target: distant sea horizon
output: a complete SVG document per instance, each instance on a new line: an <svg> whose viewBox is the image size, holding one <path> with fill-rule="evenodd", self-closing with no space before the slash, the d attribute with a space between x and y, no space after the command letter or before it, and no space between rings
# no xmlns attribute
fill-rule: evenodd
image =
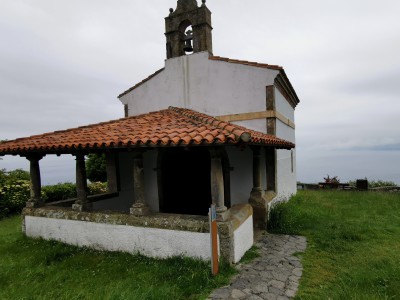
<svg viewBox="0 0 400 300"><path fill-rule="evenodd" d="M336 176L344 183L350 180L360 179L377 180L391 181L400 186L400 169L394 165L390 168L377 169L371 162L371 168L368 170L368 165L364 165L354 168L348 165L348 169L341 171L336 168L326 168L328 170L323 172L315 171L316 170L325 168L318 168L318 160L313 160L313 165L300 161L297 165L297 181L303 183L315 183L322 182L324 177L328 175L331 177ZM49 155L40 161L42 185L50 185L67 182L75 182L75 160L73 156L69 155L65 155L58 157L54 155ZM16 169L21 169L29 171L29 163L25 158L10 156L3 156L0 161L0 169L5 169L8 171ZM311 166L314 172L310 170ZM388 158L391 160L394 158Z"/></svg>

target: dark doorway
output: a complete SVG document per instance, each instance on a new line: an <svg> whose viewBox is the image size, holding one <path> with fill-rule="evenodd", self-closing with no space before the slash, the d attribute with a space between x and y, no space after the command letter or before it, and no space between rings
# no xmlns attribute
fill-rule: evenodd
<svg viewBox="0 0 400 300"><path fill-rule="evenodd" d="M209 152L207 148L199 147L195 148L181 148L165 149L160 153L159 162L159 185L160 211L166 213L188 214L195 215L207 215L211 202L211 161Z"/></svg>

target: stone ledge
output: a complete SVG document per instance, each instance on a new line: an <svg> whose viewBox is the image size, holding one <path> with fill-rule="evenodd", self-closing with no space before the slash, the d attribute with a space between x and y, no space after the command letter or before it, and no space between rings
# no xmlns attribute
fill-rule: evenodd
<svg viewBox="0 0 400 300"><path fill-rule="evenodd" d="M186 231L204 233L209 232L208 216L203 216L153 213L153 214L146 216L135 216L128 213L109 212L105 211L99 212L94 211L90 212L80 212L74 211L70 208L40 207L42 208L24 208L22 212L23 216L30 216L50 218L91 222L116 225L134 226L143 227L165 229Z"/></svg>

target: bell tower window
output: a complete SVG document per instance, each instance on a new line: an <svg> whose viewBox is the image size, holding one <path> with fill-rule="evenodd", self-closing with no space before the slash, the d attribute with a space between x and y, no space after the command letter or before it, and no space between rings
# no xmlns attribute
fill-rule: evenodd
<svg viewBox="0 0 400 300"><path fill-rule="evenodd" d="M186 55L192 54L193 52L193 30L191 25L190 25L185 29L184 34L184 39L185 43L184 50Z"/></svg>

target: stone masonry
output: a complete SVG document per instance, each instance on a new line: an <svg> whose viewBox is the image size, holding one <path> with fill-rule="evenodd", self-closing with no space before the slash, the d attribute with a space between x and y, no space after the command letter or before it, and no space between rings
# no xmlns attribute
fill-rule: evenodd
<svg viewBox="0 0 400 300"><path fill-rule="evenodd" d="M293 254L305 251L307 243L305 237L295 236L266 234L256 244L259 249L260 256L249 263L238 265L239 273L232 281L230 285L216 290L209 296L208 300L242 299L255 300L267 299L270 300L281 300L293 298L297 291L303 268L299 258L293 255Z"/></svg>

